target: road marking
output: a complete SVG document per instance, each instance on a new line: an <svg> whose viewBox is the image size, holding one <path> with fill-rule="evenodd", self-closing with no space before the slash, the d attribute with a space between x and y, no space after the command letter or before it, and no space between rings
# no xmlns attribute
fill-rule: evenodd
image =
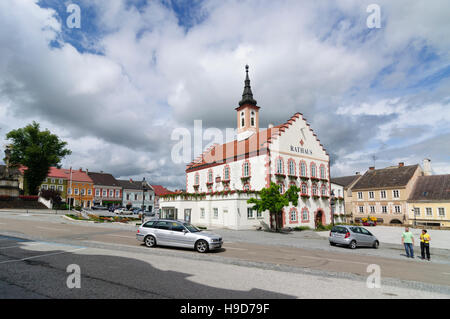
<svg viewBox="0 0 450 319"><path fill-rule="evenodd" d="M85 249L87 248L80 248L78 249L77 249L69 251L61 252L46 254L35 256L23 258L22 259L10 260L0 262L0 264L4 264L7 263L23 261L27 260L32 259L49 256L62 254L66 253L70 253L81 250Z"/></svg>

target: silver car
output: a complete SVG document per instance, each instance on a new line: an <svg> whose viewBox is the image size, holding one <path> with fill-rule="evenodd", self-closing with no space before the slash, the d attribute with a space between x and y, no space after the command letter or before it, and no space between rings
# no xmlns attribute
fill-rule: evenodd
<svg viewBox="0 0 450 319"><path fill-rule="evenodd" d="M137 240L144 243L148 247L155 247L156 245L192 248L201 253L205 253L209 250L218 249L222 247L223 243L222 238L218 235L211 233L202 231L189 223L183 221L160 219L158 220L151 220L146 222L138 228L136 235Z"/></svg>
<svg viewBox="0 0 450 319"><path fill-rule="evenodd" d="M366 229L359 226L340 225L338 226L334 226L330 232L329 237L329 241L331 246L340 245L344 245L354 249L361 246L377 248L379 247L379 242L377 238L370 232Z"/></svg>

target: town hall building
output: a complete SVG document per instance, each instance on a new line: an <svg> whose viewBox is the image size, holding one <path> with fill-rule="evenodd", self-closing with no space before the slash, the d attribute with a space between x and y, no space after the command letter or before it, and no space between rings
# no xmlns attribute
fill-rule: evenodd
<svg viewBox="0 0 450 319"><path fill-rule="evenodd" d="M183 219L199 226L214 227L222 227L234 229L251 229L257 227L273 227L275 221L270 219L270 212L258 212L252 209L253 204L246 203L249 198L258 196L257 191L269 187L271 182L278 184L281 192L285 192L291 185L295 185L301 189L298 205L283 208L282 218L283 227L308 226L313 229L318 223L327 224L331 223L330 210L330 178L329 155L301 113L296 113L284 123L264 129L259 128L260 108L253 97L247 65L244 91L239 106L235 108L237 124L237 135L235 140L221 145L212 145L186 167L186 193L174 194L165 197L161 202L161 217L166 218Z"/></svg>

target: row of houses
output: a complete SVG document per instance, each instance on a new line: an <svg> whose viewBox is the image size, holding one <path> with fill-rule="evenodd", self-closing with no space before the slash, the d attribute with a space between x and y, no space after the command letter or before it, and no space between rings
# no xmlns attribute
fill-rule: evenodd
<svg viewBox="0 0 450 319"><path fill-rule="evenodd" d="M143 179L142 181L126 180L117 179L111 174L103 172L90 172L81 168L77 170L51 167L46 178L40 186L40 190L52 190L59 191L64 202L68 203L72 207L77 207L90 208L97 205L109 207L112 206L121 206L129 208L140 208L144 207L145 210L152 211L159 208L159 197L164 195L172 193L161 185L151 185ZM19 168L22 176L20 186L23 190L23 174L26 168Z"/></svg>
<svg viewBox="0 0 450 319"><path fill-rule="evenodd" d="M335 220L342 221L354 221L358 222L365 218L371 217L376 218L378 223L389 224L406 224L418 226L431 226L450 227L450 174L440 175L432 175L430 159L424 159L422 168L419 164L405 166L403 162L397 165L379 169L372 167L362 175L358 173L352 176L347 176L330 179L335 188L335 192L339 194L338 198L343 199L344 207L340 212L334 211L336 217Z"/></svg>

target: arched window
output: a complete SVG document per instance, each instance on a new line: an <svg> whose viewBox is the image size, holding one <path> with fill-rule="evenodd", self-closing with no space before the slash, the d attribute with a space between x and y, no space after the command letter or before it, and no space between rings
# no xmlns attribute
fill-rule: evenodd
<svg viewBox="0 0 450 319"><path fill-rule="evenodd" d="M327 196L327 189L325 185L322 185L321 190L321 195L323 196Z"/></svg>
<svg viewBox="0 0 450 319"><path fill-rule="evenodd" d="M278 158L277 161L277 171L275 171L279 174L283 174L283 162L282 158Z"/></svg>
<svg viewBox="0 0 450 319"><path fill-rule="evenodd" d="M311 177L315 177L317 176L316 167L315 163L311 163Z"/></svg>
<svg viewBox="0 0 450 319"><path fill-rule="evenodd" d="M255 113L253 110L251 113L251 126L254 127L255 125Z"/></svg>
<svg viewBox="0 0 450 319"><path fill-rule="evenodd" d="M288 165L289 175L293 175L292 176L296 175L295 172L295 164L294 160L289 160Z"/></svg>
<svg viewBox="0 0 450 319"><path fill-rule="evenodd" d="M326 177L325 165L324 167L323 163L320 167L320 177L321 179L325 179Z"/></svg>
<svg viewBox="0 0 450 319"><path fill-rule="evenodd" d="M244 112L241 112L241 127L244 127L245 125L245 119Z"/></svg>
<svg viewBox="0 0 450 319"><path fill-rule="evenodd" d="M317 184L314 183L312 186L312 195L318 195L318 191Z"/></svg>
<svg viewBox="0 0 450 319"><path fill-rule="evenodd" d="M302 223L303 222L309 222L309 212L307 208L305 207L304 207L301 212Z"/></svg>
<svg viewBox="0 0 450 319"><path fill-rule="evenodd" d="M278 183L280 193L283 194L284 194L285 190L285 186L283 182L278 182L277 185Z"/></svg>
<svg viewBox="0 0 450 319"><path fill-rule="evenodd" d="M308 188L306 183L302 183L301 188L301 194L307 195L308 193Z"/></svg>
<svg viewBox="0 0 450 319"><path fill-rule="evenodd" d="M298 212L296 208L291 208L290 213L290 221L293 222L297 222L298 220Z"/></svg>
<svg viewBox="0 0 450 319"><path fill-rule="evenodd" d="M302 162L301 160L300 167L301 176L306 177L307 175L307 169L306 164L303 160Z"/></svg>

